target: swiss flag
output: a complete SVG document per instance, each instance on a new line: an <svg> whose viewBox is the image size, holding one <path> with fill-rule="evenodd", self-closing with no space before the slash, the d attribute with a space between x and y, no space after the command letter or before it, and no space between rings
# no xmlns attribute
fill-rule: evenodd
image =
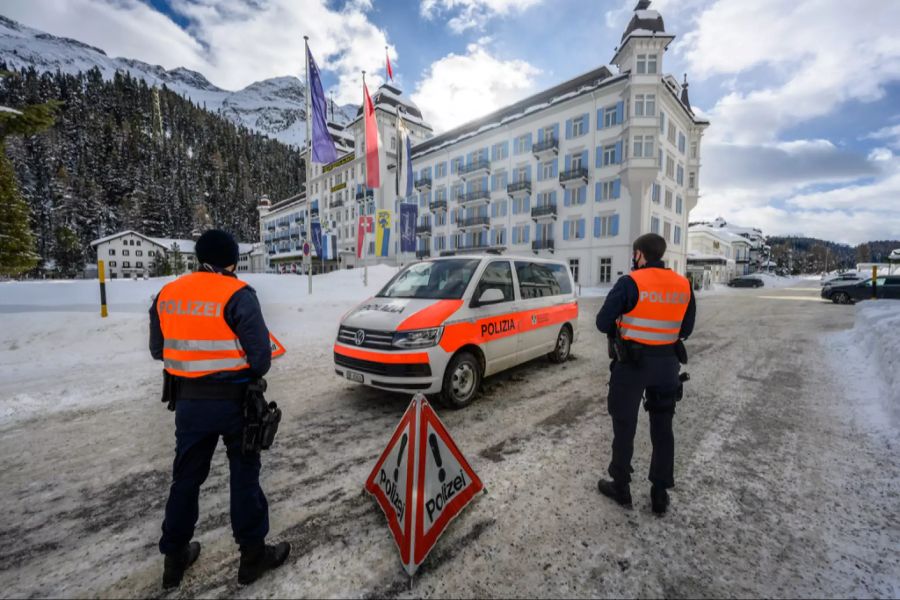
<svg viewBox="0 0 900 600"><path fill-rule="evenodd" d="M365 127L366 160L367 170L367 187L373 189L378 188L380 184L379 150L378 145L378 130L375 115L375 109L366 85L364 84L364 105Z"/></svg>

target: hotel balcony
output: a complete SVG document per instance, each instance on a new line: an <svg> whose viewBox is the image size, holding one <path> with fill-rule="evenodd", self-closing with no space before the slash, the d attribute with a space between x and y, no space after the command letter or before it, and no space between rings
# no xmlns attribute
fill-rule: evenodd
<svg viewBox="0 0 900 600"><path fill-rule="evenodd" d="M417 225L415 231L417 236L424 237L430 237L432 234L432 226L429 222L425 224L421 224Z"/></svg>
<svg viewBox="0 0 900 600"><path fill-rule="evenodd" d="M445 211L447 210L447 200L435 200L430 203L429 207L432 212Z"/></svg>
<svg viewBox="0 0 900 600"><path fill-rule="evenodd" d="M458 201L461 207L473 207L483 205L488 205L490 202L490 190L479 190L477 191L470 192L459 197Z"/></svg>
<svg viewBox="0 0 900 600"><path fill-rule="evenodd" d="M432 180L429 176L429 178L423 178L415 180L414 186L417 191L427 191L431 189L432 185Z"/></svg>
<svg viewBox="0 0 900 600"><path fill-rule="evenodd" d="M334 199L330 204L330 208L333 209L340 208L344 206L344 201L341 199Z"/></svg>
<svg viewBox="0 0 900 600"><path fill-rule="evenodd" d="M554 239L546 239L544 240L536 240L532 241L532 248L533 252L537 253L543 250L554 252Z"/></svg>
<svg viewBox="0 0 900 600"><path fill-rule="evenodd" d="M561 172L559 176L559 181L563 188L570 189L586 186L588 181L588 168L581 167Z"/></svg>
<svg viewBox="0 0 900 600"><path fill-rule="evenodd" d="M508 184L507 188L507 192L510 197L514 198L530 196L532 192L531 180L523 180Z"/></svg>
<svg viewBox="0 0 900 600"><path fill-rule="evenodd" d="M477 216L459 219L456 224L460 230L475 230L482 229L487 230L490 226L490 217L485 215L486 216Z"/></svg>
<svg viewBox="0 0 900 600"><path fill-rule="evenodd" d="M538 222L556 220L557 216L557 208L556 204L546 204L546 205L531 207L531 216L534 221Z"/></svg>
<svg viewBox="0 0 900 600"><path fill-rule="evenodd" d="M557 156L559 151L559 141L556 137L545 138L544 140L533 145L532 150L535 157L539 160L550 158Z"/></svg>
<svg viewBox="0 0 900 600"><path fill-rule="evenodd" d="M462 166L459 170L458 174L461 179L466 180L470 178L475 178L489 174L491 165L490 161L486 159L479 159L481 160L474 161L470 164Z"/></svg>

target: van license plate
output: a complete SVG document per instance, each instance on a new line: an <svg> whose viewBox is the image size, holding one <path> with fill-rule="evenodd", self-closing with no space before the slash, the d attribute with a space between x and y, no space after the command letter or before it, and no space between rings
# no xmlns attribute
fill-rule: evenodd
<svg viewBox="0 0 900 600"><path fill-rule="evenodd" d="M364 378L362 374L349 371L345 373L347 379L359 383L364 383Z"/></svg>

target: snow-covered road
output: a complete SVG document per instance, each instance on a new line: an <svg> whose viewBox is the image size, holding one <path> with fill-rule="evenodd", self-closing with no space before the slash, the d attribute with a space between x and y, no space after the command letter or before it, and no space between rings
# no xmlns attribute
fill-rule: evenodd
<svg viewBox="0 0 900 600"><path fill-rule="evenodd" d="M538 360L486 381L483 397L463 412L441 411L441 417L488 488L450 526L420 570L411 592L379 508L361 492L364 479L410 399L356 387L333 375L329 342L352 286L328 302L281 298L266 307L268 321L290 349L269 376L270 397L285 409L285 417L275 447L264 456L263 485L270 499L273 538L295 542L290 564L250 588L236 587L237 554L228 523L227 464L221 450L202 494L198 536L204 552L174 597L452 596L456 597L689 596L900 596L900 463L897 400L888 389L868 387L863 363L838 357L859 307L822 303L815 282L788 289L748 290L700 299L697 331L689 342L691 383L676 416L677 463L672 512L661 520L650 515L645 478L650 445L643 415L636 445L636 509L626 513L596 494L596 479L604 472L612 433L604 405L608 373L604 344L591 325L602 298L582 299L582 338L575 348L575 359L561 366ZM142 309L90 326L108 347L65 334L66 324L94 318L90 313L19 313L0 307L0 405L4 411L0 427L0 585L7 596L63 596L142 597L159 595L162 560L155 550L173 453L173 420L158 399L158 366L146 356ZM48 357L47 338L57 338L61 356ZM49 400L64 402L70 403L39 418ZM34 412L16 414L16 403L30 400ZM266 284L255 283L266 303Z"/></svg>

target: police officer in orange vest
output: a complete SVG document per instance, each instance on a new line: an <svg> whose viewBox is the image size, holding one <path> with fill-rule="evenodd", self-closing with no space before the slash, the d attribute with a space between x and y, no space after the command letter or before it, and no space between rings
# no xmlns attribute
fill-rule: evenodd
<svg viewBox="0 0 900 600"><path fill-rule="evenodd" d="M666 247L664 237L651 233L640 236L633 244L633 272L620 278L608 295L596 319L597 328L610 337L611 373L609 386L608 407L613 427L612 457L607 471L613 480L601 479L598 483L599 492L626 507L633 505L630 490L633 448L641 400L646 395L645 408L649 414L652 455L649 473L652 512L663 515L669 504L668 489L674 487L674 438L672 424L676 403L681 391L679 353L686 362L682 341L692 333L695 319L695 302L689 282L686 278L666 268L662 260Z"/></svg>
<svg viewBox="0 0 900 600"><path fill-rule="evenodd" d="M163 361L171 400L175 400L176 450L172 480L158 549L165 555L163 588L179 586L185 571L198 559L200 544L192 539L198 516L199 489L208 474L212 458L220 436L226 447L230 470L230 511L233 534L241 553L238 578L240 584L252 583L266 571L284 564L290 551L290 543L283 542L273 546L264 544L269 528L267 501L259 483L261 465L259 453L244 453L242 446L244 419L243 405L250 382L260 378L270 369L271 351L269 335L255 291L234 274L239 255L238 245L229 233L210 229L196 241L195 251L200 267L197 272L182 276L163 287L150 310L150 350L154 359Z"/></svg>

